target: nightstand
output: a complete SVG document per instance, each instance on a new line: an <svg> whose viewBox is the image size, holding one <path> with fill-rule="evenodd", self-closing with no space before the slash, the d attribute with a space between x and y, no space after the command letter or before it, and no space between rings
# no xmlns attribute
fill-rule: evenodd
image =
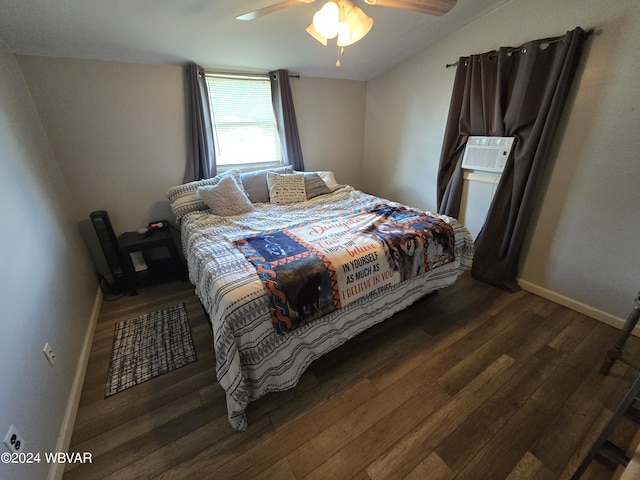
<svg viewBox="0 0 640 480"><path fill-rule="evenodd" d="M134 231L122 233L118 238L118 246L128 290L130 295L137 295L137 283L136 272L130 254L133 252L140 252L144 253L152 249L162 247L167 249L171 259L178 269L182 281L186 281L187 277L186 268L176 246L171 230L167 228L150 231L146 234L142 235Z"/></svg>

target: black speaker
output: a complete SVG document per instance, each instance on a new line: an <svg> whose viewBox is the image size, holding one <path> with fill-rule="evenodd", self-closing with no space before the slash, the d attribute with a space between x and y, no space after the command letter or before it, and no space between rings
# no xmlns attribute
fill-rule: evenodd
<svg viewBox="0 0 640 480"><path fill-rule="evenodd" d="M124 277L122 264L118 249L118 243L107 212L105 211L95 211L90 214L90 218L94 227L96 234L101 246L111 274L114 284L119 287L123 284Z"/></svg>

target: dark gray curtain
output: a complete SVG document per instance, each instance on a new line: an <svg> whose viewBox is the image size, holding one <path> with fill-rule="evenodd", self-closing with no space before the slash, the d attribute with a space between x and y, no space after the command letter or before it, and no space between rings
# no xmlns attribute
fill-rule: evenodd
<svg viewBox="0 0 640 480"><path fill-rule="evenodd" d="M455 217L459 216L463 181L462 156L468 136L514 136L516 140L512 155L504 170L484 225L476 240L472 275L482 281L510 291L520 290L516 279L524 238L535 203L535 198L548 159L554 136L578 66L587 34L579 26L562 37L532 41L518 48L502 48L498 51L459 59L439 166L437 192L438 212Z"/></svg>
<svg viewBox="0 0 640 480"><path fill-rule="evenodd" d="M204 71L200 66L190 62L187 67L188 120L189 124L189 148L184 180L186 182L213 177L216 173L215 151L212 130L211 118L209 112L209 102Z"/></svg>
<svg viewBox="0 0 640 480"><path fill-rule="evenodd" d="M281 144L282 152L285 164L293 166L294 170L299 171L304 171L303 159L293 99L289 79L289 75L287 70L281 69L269 73L271 83L272 101Z"/></svg>

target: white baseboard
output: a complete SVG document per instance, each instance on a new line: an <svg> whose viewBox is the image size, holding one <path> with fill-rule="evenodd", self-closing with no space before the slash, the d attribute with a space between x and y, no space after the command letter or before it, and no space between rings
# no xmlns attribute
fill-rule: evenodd
<svg viewBox="0 0 640 480"><path fill-rule="evenodd" d="M70 444L85 377L95 331L102 303L103 295L101 289L98 287L83 345L67 406L58 438L55 452L67 452ZM56 462L51 465L48 476L48 480L61 480L64 472L65 464Z"/></svg>
<svg viewBox="0 0 640 480"><path fill-rule="evenodd" d="M619 329L622 329L626 320L612 315L570 298L562 295L524 280L518 279L519 285L525 290L542 297L592 318ZM632 335L640 337L640 325L632 331Z"/></svg>

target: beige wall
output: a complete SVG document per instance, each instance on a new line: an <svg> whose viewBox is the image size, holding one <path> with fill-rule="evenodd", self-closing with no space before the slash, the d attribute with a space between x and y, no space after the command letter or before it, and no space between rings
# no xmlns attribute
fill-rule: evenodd
<svg viewBox="0 0 640 480"><path fill-rule="evenodd" d="M303 77L298 80L291 81L306 170L334 170L338 182L352 185L358 188L362 188L361 171L363 155L364 122L365 114L366 82Z"/></svg>
<svg viewBox="0 0 640 480"><path fill-rule="evenodd" d="M115 232L136 229L144 225L153 217L159 219L168 214L164 204L166 189L183 179L186 154L186 139L184 91L182 68L175 66L149 65L109 62L20 56L19 60L54 152L75 201L75 219L80 220L96 210L108 210Z"/></svg>
<svg viewBox="0 0 640 480"><path fill-rule="evenodd" d="M637 40L640 36L640 3L635 0L604 2L597 0L514 0L416 55L384 75L368 83L363 183L373 192L429 209L436 209L435 188L438 162L455 71L444 67L460 56L492 50L500 46L517 46L529 40L559 35L578 26L597 31L588 41L583 68L567 113L553 157L547 184L541 193L539 215L532 218L521 276L525 287L605 320L625 320L640 285L640 257L637 246L640 235L640 189L637 184L640 174L638 131L640 124L640 91L637 87L640 69L637 59Z"/></svg>
<svg viewBox="0 0 640 480"><path fill-rule="evenodd" d="M0 212L0 264L2 268L2 279L0 283L0 406L0 434L2 439L12 424L23 435L26 452L54 452L72 390L97 290L97 281L72 212L73 202L60 169L56 162L26 83L15 56L0 42L0 197L3 206ZM46 478L50 466L43 462L37 465L0 464L0 478ZM45 342L49 343L56 355L54 367L49 365L42 351Z"/></svg>
<svg viewBox="0 0 640 480"><path fill-rule="evenodd" d="M93 210L108 210L116 233L143 227L149 220L171 217L165 195L167 189L182 182L187 154L184 86L183 69L179 66L131 64L126 63L20 56L19 61L48 135L53 151L76 202L75 216L79 220L87 217ZM304 78L291 80L306 169L333 169L339 182L358 184L362 158L365 102L365 82Z"/></svg>

